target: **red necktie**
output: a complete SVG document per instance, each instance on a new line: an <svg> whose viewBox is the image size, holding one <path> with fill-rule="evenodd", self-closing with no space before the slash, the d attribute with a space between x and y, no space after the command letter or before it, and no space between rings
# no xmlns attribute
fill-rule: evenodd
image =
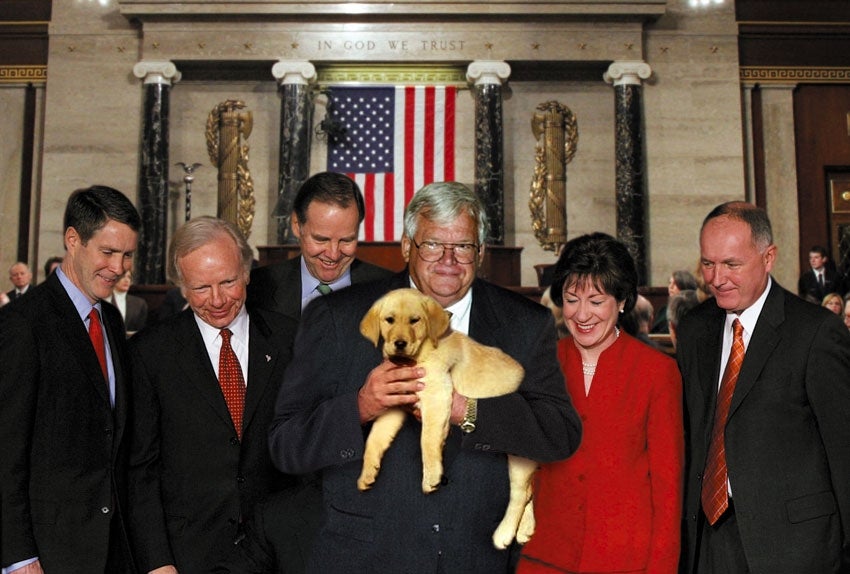
<svg viewBox="0 0 850 574"><path fill-rule="evenodd" d="M228 329L221 329L222 343L219 364L219 380L226 403L239 438L241 438L242 430L242 422L245 400L246 387L238 359L231 345L232 332Z"/></svg>
<svg viewBox="0 0 850 574"><path fill-rule="evenodd" d="M104 337L100 322L98 310L93 307L89 314L89 335L100 364L104 378L108 382L108 371L105 352Z"/></svg>
<svg viewBox="0 0 850 574"><path fill-rule="evenodd" d="M733 321L733 341L730 354L718 393L710 446L702 484L701 499L704 512L710 524L715 524L728 507L727 470L725 452L725 428L734 391L745 353L743 338L743 328L738 318Z"/></svg>

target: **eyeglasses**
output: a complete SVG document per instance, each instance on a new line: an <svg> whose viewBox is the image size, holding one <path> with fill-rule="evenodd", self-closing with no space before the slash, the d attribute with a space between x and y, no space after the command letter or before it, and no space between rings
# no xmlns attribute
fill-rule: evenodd
<svg viewBox="0 0 850 574"><path fill-rule="evenodd" d="M417 248L420 258L427 262L435 262L440 260L444 257L446 249L451 250L456 261L461 264L474 263L480 247L476 244L466 243L444 243L432 241L424 241L418 244L415 240L411 240Z"/></svg>

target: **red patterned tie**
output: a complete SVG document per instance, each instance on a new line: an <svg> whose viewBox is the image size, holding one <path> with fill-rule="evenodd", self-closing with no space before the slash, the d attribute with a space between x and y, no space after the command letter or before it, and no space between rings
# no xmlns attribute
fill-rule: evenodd
<svg viewBox="0 0 850 574"><path fill-rule="evenodd" d="M242 424L246 387L242 371L237 357L231 345L232 332L227 328L220 331L222 342L219 364L219 380L222 391L235 428L240 439L242 434Z"/></svg>
<svg viewBox="0 0 850 574"><path fill-rule="evenodd" d="M734 391L745 353L743 337L743 328L738 318L733 321L733 341L730 354L718 393L710 446L702 484L701 499L704 512L710 524L715 524L728 507L727 474L725 451L725 428Z"/></svg>
<svg viewBox="0 0 850 574"><path fill-rule="evenodd" d="M105 352L104 337L100 322L98 310L93 307L89 314L89 335L100 364L104 378L108 382L108 370Z"/></svg>

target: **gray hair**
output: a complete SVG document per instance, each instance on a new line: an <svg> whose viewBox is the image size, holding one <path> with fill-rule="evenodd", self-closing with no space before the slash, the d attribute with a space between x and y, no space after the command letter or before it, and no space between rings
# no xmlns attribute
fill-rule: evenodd
<svg viewBox="0 0 850 574"><path fill-rule="evenodd" d="M668 303L667 317L668 321L674 328L678 327L681 320L685 315L689 311L700 303L696 290L690 289L683 290L671 297Z"/></svg>
<svg viewBox="0 0 850 574"><path fill-rule="evenodd" d="M240 252L243 269L246 279L249 275L253 261L253 252L250 246L236 226L222 219L210 216L201 216L192 219L177 229L170 242L168 257L168 276L176 285L181 286L183 281L182 273L178 264L179 259L212 241L222 236L228 236L233 239Z"/></svg>
<svg viewBox="0 0 850 574"><path fill-rule="evenodd" d="M477 225L479 246L485 242L489 227L485 207L480 198L464 184L457 182L434 182L423 187L417 191L405 209L404 220L404 235L413 240L417 228L419 216L441 225L446 225L452 222L459 216L464 213L468 214Z"/></svg>
<svg viewBox="0 0 850 574"><path fill-rule="evenodd" d="M703 229L710 220L724 215L743 222L749 226L753 243L759 251L763 251L773 244L773 239L771 223L765 210L750 203L739 201L732 201L717 206L707 215L702 224Z"/></svg>

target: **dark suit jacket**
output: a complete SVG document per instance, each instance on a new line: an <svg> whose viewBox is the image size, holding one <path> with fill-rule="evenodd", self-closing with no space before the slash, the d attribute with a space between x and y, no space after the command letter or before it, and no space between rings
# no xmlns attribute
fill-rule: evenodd
<svg viewBox="0 0 850 574"><path fill-rule="evenodd" d="M773 283L748 346L734 394L725 431L727 465L740 535L751 573L779 574L850 572L850 395L850 334L838 318L831 312L802 300ZM689 463L686 473L685 514L687 538L683 545L688 572L693 566L703 515L700 509L701 476L705 465L715 409L725 312L711 299L688 313L679 326L677 356L683 376L688 426Z"/></svg>
<svg viewBox="0 0 850 574"><path fill-rule="evenodd" d="M366 431L360 424L356 397L369 372L382 361L381 351L359 334L359 322L375 300L391 289L410 286L406 271L387 280L358 285L320 298L306 308L294 349L298 359L287 368L270 435L270 446L275 464L285 472L302 473L323 470L324 516L307 571L325 574L394 573L506 573L510 569L511 553L495 550L490 537L504 514L508 498L508 477L505 452L544 462L565 458L579 446L581 424L571 405L556 355L556 335L550 311L519 295L480 280L474 282L469 334L483 344L498 346L521 363L527 374L518 393L478 401L478 429L464 436L453 426L444 451L445 475L440 490L425 496L421 490L420 424L410 416L383 459L381 472L372 490L362 494L355 486L361 469Z"/></svg>
<svg viewBox="0 0 850 574"><path fill-rule="evenodd" d="M148 308L147 303L143 298L128 294L126 301L126 315L124 320L125 324L125 328L127 332L132 333L139 331L145 327L147 322Z"/></svg>
<svg viewBox="0 0 850 574"><path fill-rule="evenodd" d="M247 303L249 307L257 307L275 311L298 321L301 316L301 256L276 264L252 269L250 282L248 288L248 298ZM350 266L352 284L372 281L389 277L394 274L385 269L360 260L355 259Z"/></svg>
<svg viewBox="0 0 850 574"><path fill-rule="evenodd" d="M840 275L833 269L829 267L825 267L824 276L824 286L822 289L818 283L814 271L810 269L801 275L798 282L798 293L801 297L806 298L815 303L820 304L825 296L830 293L836 292L843 296L844 290Z"/></svg>
<svg viewBox="0 0 850 574"><path fill-rule="evenodd" d="M250 519L245 522L244 533L225 560L214 569L214 574L302 574L305 570L313 542L320 523L322 501L321 484L314 478L300 486L275 493L258 505Z"/></svg>
<svg viewBox="0 0 850 574"><path fill-rule="evenodd" d="M242 441L238 439L220 387L191 309L144 330L129 340L134 376L134 436L132 442L130 480L130 526L139 570L145 572L166 564L175 564L181 574L209 572L221 556L232 546L241 519L249 515L254 506L269 493L287 487L295 480L276 471L268 456L267 433L284 368L290 360L295 327L293 321L272 312L250 312L249 359Z"/></svg>
<svg viewBox="0 0 850 574"><path fill-rule="evenodd" d="M120 314L113 306L103 305L102 318L111 349L116 378L116 405L111 407L106 383L85 327L55 273L14 304L0 310L0 467L2 550L0 560L4 566L38 555L45 572L90 574L105 571L111 522L115 513L120 518L126 499L126 436L128 405L128 379L125 340ZM116 529L120 539L115 541L124 551L129 548L122 528Z"/></svg>

